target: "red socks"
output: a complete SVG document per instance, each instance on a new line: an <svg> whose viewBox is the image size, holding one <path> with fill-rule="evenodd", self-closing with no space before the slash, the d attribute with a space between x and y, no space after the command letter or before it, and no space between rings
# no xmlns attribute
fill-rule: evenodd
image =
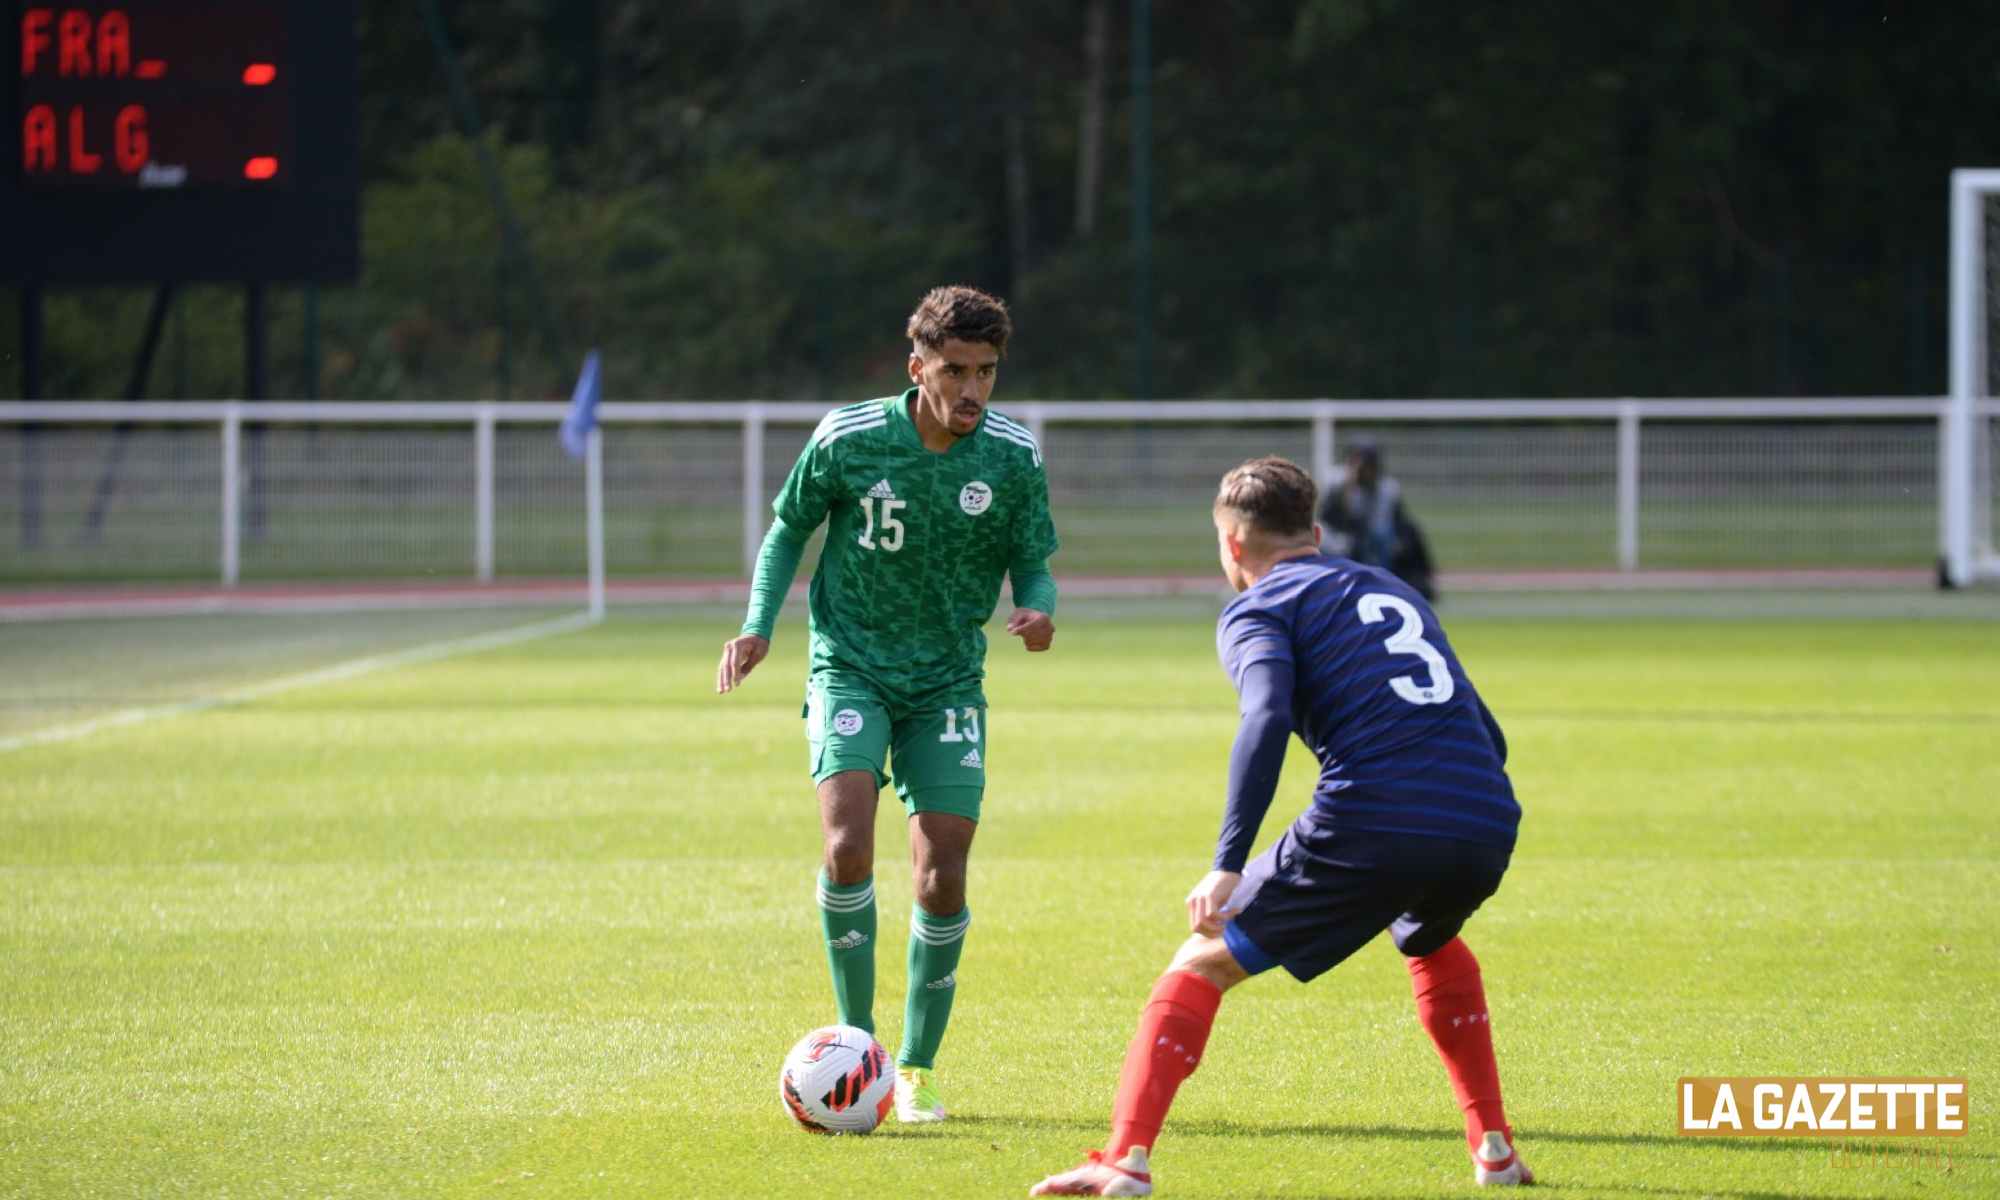
<svg viewBox="0 0 2000 1200"><path fill-rule="evenodd" d="M1222 996L1221 989L1191 971L1169 971L1156 982L1127 1051L1114 1106L1107 1157L1121 1159L1134 1144L1153 1149L1177 1088L1199 1065ZM1505 1119L1478 962L1462 940L1456 938L1431 955L1407 960L1419 1017L1447 1070L1465 1118L1468 1144L1475 1149L1486 1131L1512 1132Z"/></svg>
<svg viewBox="0 0 2000 1200"><path fill-rule="evenodd" d="M1106 1155L1113 1160L1123 1157L1134 1144L1152 1149L1178 1087L1197 1067L1221 1000L1221 988L1190 971L1171 971L1159 978L1141 1015L1124 1062L1112 1117L1112 1134Z"/></svg>
<svg viewBox="0 0 2000 1200"><path fill-rule="evenodd" d="M1456 938L1429 956L1406 959L1419 1016L1449 1074L1454 1092L1465 1115L1468 1144L1476 1149L1485 1131L1511 1132L1504 1118L1498 1072L1492 1045L1486 1005L1477 960L1461 939Z"/></svg>

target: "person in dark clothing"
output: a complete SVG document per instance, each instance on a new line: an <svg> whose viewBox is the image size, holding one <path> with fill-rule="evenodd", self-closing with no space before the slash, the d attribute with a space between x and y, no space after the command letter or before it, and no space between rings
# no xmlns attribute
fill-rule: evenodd
<svg viewBox="0 0 2000 1200"><path fill-rule="evenodd" d="M1345 464L1325 492L1317 516L1326 534L1325 551L1388 570L1433 603L1438 599L1433 559L1422 529L1409 514L1402 500L1399 481L1383 472L1383 455L1377 442L1359 440L1347 454Z"/></svg>

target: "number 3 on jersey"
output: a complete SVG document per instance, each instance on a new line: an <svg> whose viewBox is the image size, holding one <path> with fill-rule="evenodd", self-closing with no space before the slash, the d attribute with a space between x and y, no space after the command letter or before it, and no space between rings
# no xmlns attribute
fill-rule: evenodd
<svg viewBox="0 0 2000 1200"><path fill-rule="evenodd" d="M1423 619L1411 604L1399 597L1382 593L1370 593L1362 596L1358 605L1358 613L1365 624L1376 624L1392 612L1401 618L1400 628L1387 639L1386 648L1392 654L1407 654L1419 657L1428 667L1429 681L1422 685L1409 675L1394 677L1388 682L1399 698L1416 705L1434 705L1446 703L1454 695L1455 685L1443 656L1422 637Z"/></svg>
<svg viewBox="0 0 2000 1200"><path fill-rule="evenodd" d="M907 507L907 502L899 499L882 499L880 516L881 536L878 544L874 537L876 529L876 498L863 496L860 501L864 514L865 526L858 539L858 544L863 548L894 552L903 546L904 524L894 516L896 510Z"/></svg>

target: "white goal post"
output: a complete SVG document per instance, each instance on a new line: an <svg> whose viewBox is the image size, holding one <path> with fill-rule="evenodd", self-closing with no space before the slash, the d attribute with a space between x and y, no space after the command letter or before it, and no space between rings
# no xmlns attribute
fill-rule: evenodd
<svg viewBox="0 0 2000 1200"><path fill-rule="evenodd" d="M2000 308L1994 299L2000 263L1989 249L1989 240L2000 231L2000 169L1957 169L1951 175L1950 224L1950 335L1949 392L1940 445L1940 528L1942 581L1954 587L2000 578L2000 556L1994 544L1995 442L2000 409L1993 399L1999 365L1994 362L1992 327Z"/></svg>

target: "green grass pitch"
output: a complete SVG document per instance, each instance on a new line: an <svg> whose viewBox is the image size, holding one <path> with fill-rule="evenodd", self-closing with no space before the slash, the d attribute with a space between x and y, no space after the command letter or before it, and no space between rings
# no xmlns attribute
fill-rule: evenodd
<svg viewBox="0 0 2000 1200"><path fill-rule="evenodd" d="M734 619L724 612L617 618L601 628L0 754L0 1196L1015 1196L1101 1140L1123 1046L1152 980L1184 933L1180 898L1208 865L1234 708L1212 653L1211 604L1072 609L1047 657L995 637L988 736L991 789L971 871L972 924L939 1076L953 1121L838 1140L795 1131L776 1097L775 1072L791 1041L834 1016L811 896L818 837L800 731L803 622L788 613L775 657L735 696L711 695L715 650ZM1465 935L1482 960L1508 1105L1528 1161L1558 1197L1991 1196L2000 1188L2000 629L1988 604L1974 620L1581 616L1559 599L1541 607L1447 608L1453 641L1508 731L1526 820L1512 873ZM1450 1196L1473 1191L1457 1113L1392 949L1379 941L1310 987L1268 976L1233 992L1156 1152L1160 1196ZM1971 1135L1945 1142L1692 1141L1674 1136L1674 1081L1683 1074L1903 1074L1968 1076ZM910 882L900 808L888 797L879 833L881 1035L895 1049ZM0 665L28 644L99 636L79 623L0 631ZM1309 763L1296 747L1263 842L1304 803Z"/></svg>

